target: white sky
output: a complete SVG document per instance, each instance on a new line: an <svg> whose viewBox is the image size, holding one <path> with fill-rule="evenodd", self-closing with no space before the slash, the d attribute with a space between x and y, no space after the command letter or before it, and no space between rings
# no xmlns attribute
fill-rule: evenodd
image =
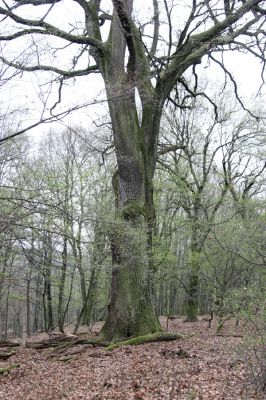
<svg viewBox="0 0 266 400"><path fill-rule="evenodd" d="M46 100L45 87L40 89L37 78L38 74L24 73L23 75L15 77L10 84L1 89L0 101L4 105L3 109L9 105L10 109L16 106L29 108L32 112L25 116L21 122L21 127L31 123L33 118L38 117ZM245 97L249 101L257 92L261 84L260 69L259 62L253 57L247 54L235 53L226 53L226 63L228 68L236 78L239 85L239 93L241 97ZM67 82L69 86L64 87L63 92L63 100L65 105L71 105L92 102L100 98L104 98L104 94L102 80L99 75L91 75L86 77L78 77L75 82L71 81ZM82 18L79 12L80 8L74 1L65 0L63 6L61 3L55 5L50 21L58 25L59 20L61 28L68 22L71 15L72 23L77 23ZM90 129L93 120L98 119L101 114L107 115L107 103L96 106L92 105L66 118L65 122L73 125L79 124L86 128ZM208 66L206 57L203 58L202 64L198 69L212 81L215 86L217 80L222 80L224 76L222 72L214 65ZM136 15L140 20L142 15L152 15L151 6L148 1L145 3L138 1ZM45 132L51 128L50 124L33 129L30 134L32 138L38 138L41 132ZM23 13L26 13L28 18L35 13L39 14L40 7L27 6L23 8ZM182 14L178 13L180 24L182 21L181 14L184 20L188 10L184 6L184 2L182 2ZM110 2L106 0L102 2L102 7L106 10L111 10ZM52 104L55 97L51 95L50 104ZM162 25L162 30L165 31L166 26ZM50 58L50 54L46 54L46 59ZM42 7L43 11L47 10L47 7ZM64 6L64 15L62 15L62 9ZM44 78L44 72L40 75ZM57 97L57 91L53 92ZM52 62L56 61L52 58Z"/></svg>

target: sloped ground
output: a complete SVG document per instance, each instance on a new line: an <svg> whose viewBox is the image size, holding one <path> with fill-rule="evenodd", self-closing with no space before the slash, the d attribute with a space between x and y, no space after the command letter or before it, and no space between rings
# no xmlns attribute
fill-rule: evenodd
<svg viewBox="0 0 266 400"><path fill-rule="evenodd" d="M254 387L249 383L250 375L249 367L244 362L241 350L241 328L235 329L233 322L228 323L223 336L215 336L215 326L208 330L208 323L203 320L193 324L189 323L183 323L181 317L169 322L169 331L193 334L191 338L169 342L150 343L138 346L126 346L111 351L91 346L87 347L83 353L74 355L68 363L49 357L47 350L23 349L6 361L0 363L0 367L6 366L12 363L18 363L19 367L0 377L0 400L76 400L80 399L89 400L222 400L242 400L264 399L263 395L256 393ZM165 327L166 321L163 317L161 322Z"/></svg>

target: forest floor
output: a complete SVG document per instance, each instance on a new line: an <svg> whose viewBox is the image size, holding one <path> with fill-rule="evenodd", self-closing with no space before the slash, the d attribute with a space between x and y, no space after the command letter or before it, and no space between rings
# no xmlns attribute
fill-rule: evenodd
<svg viewBox="0 0 266 400"><path fill-rule="evenodd" d="M0 368L15 363L20 365L8 373L0 376L0 400L115 400L257 400L265 399L262 394L256 393L255 387L251 383L252 368L247 364L243 350L243 328L234 326L234 321L227 322L221 337L215 334L216 323L209 330L208 322L203 319L196 323L184 323L182 317L169 321L169 331L192 335L185 339L168 342L160 342L143 344L138 346L123 346L110 351L100 347L88 346L81 354L76 354L67 362L60 361L60 358L51 358L48 350L19 349L16 354L5 361L0 361ZM161 322L166 328L166 318L162 317ZM97 332L100 328L100 324L96 324L94 328ZM36 335L34 341L44 337Z"/></svg>

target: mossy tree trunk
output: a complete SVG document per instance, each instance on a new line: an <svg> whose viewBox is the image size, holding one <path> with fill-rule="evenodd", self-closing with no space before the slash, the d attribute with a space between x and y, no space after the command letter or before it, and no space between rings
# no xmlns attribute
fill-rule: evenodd
<svg viewBox="0 0 266 400"><path fill-rule="evenodd" d="M151 295L151 283L150 268L152 261L152 236L154 212L153 197L153 179L157 155L157 144L162 101L155 95L150 79L150 72L147 58L139 37L130 18L122 23L126 26L120 27L124 14L119 8L113 18L109 41L116 44L110 47L110 51L102 63L102 67L113 130L117 161L117 170L113 178L113 185L116 197L116 220L110 234L113 264L111 298L106 322L101 332L101 336L106 340L110 341L121 338L143 335L163 330L155 313ZM124 65L126 46L131 45L135 48L130 55L126 70ZM142 116L138 114L135 98L137 89L142 107ZM132 30L132 36L125 35L124 29ZM129 1L127 8L130 16L132 5Z"/></svg>
<svg viewBox="0 0 266 400"><path fill-rule="evenodd" d="M153 218L154 212L152 187L156 156L156 151L153 146L152 152L146 141L152 125L144 132L142 127L137 117L134 93L130 87L124 94L125 86L121 86L121 91L117 97L118 81L115 87L108 85L111 100L109 102L115 140L117 160L117 170L113 178L113 185L116 197L116 219L110 233L113 265L112 276L112 286L111 299L108 310L108 317L100 335L105 340L111 341L122 338L145 335L163 330L155 313L151 293L151 274L152 240ZM121 78L122 70L119 75L119 81ZM154 118L151 110L150 117ZM156 126L157 131L160 126Z"/></svg>
<svg viewBox="0 0 266 400"><path fill-rule="evenodd" d="M149 280L147 264L148 264L145 242L145 230L139 220L137 223L130 221L126 222L121 220L117 222L117 231L114 229L112 241L113 265L112 278L112 288L111 299L108 310L108 316L101 333L106 340L113 341L117 339L144 335L157 332L161 330L160 324L155 314L150 294Z"/></svg>

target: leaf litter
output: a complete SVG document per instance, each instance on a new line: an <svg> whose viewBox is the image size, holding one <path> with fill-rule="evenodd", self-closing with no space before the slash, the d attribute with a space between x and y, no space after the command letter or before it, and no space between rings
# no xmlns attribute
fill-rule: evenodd
<svg viewBox="0 0 266 400"><path fill-rule="evenodd" d="M222 336L215 335L215 324L208 329L208 322L202 319L195 323L184 323L181 317L168 321L169 331L174 332L188 334L187 338L170 342L162 342L148 343L137 346L123 346L112 351L90 345L76 347L55 357L48 356L47 350L25 349L19 349L16 354L5 360L0 362L0 368L13 364L20 365L0 377L0 400L159 400L260 400L264 398L262 394L258 393L250 381L250 372L242 352L242 342L243 328L234 326L234 321L228 321ZM166 327L166 318L162 316L161 321L162 325ZM33 340L39 339L37 334ZM96 328L101 328L98 323Z"/></svg>

